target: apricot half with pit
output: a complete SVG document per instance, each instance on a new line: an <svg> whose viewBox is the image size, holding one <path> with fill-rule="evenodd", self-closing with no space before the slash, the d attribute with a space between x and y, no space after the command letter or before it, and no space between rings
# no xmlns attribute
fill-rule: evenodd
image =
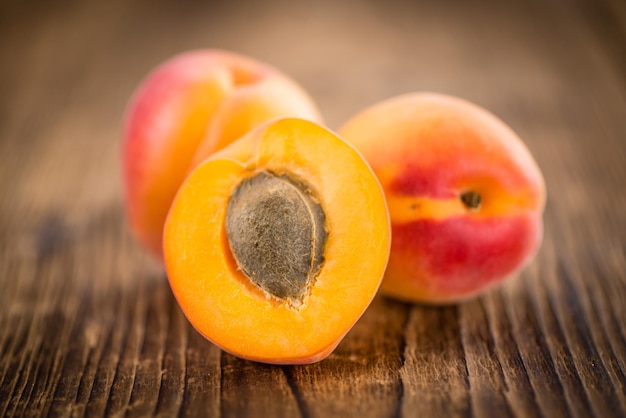
<svg viewBox="0 0 626 418"><path fill-rule="evenodd" d="M542 218L546 194L543 177L531 154L518 136L498 118L480 107L460 99L439 94L415 93L394 98L373 106L349 120L339 132L349 142L361 151L377 175L385 192L391 218L393 239L389 265L381 289L384 293L404 300L434 303L452 303L474 296L519 271L530 262L541 245L543 227Z"/></svg>
<svg viewBox="0 0 626 418"><path fill-rule="evenodd" d="M269 363L310 363L326 358L365 310L377 292L387 263L390 244L390 223L382 189L371 169L359 153L336 135L314 123L299 119L281 119L264 124L212 156L192 171L180 188L169 212L164 231L164 258L170 284L178 302L190 322L201 334L226 351L243 358Z"/></svg>

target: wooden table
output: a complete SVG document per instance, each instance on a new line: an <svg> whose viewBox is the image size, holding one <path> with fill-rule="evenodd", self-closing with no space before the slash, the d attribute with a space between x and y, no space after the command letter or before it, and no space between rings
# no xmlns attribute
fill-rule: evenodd
<svg viewBox="0 0 626 418"><path fill-rule="evenodd" d="M321 1L304 4L290 1L248 2L66 1L54 2L4 2L0 13L0 415L109 416L130 415L360 417L414 416L505 417L625 417L626 413L626 5L622 0L578 1L543 0L482 2ZM333 129L363 107L393 95L419 90L439 91L467 98L497 113L523 137L545 173L549 194L544 245L535 262L517 278L479 298L457 306L431 307L406 304L379 297L332 355L321 363L305 366L270 366L241 360L220 351L192 330L174 300L162 268L140 249L129 234L122 207L119 159L121 120L126 101L141 78L157 63L183 50L220 46L266 60L290 74L311 92Z"/></svg>

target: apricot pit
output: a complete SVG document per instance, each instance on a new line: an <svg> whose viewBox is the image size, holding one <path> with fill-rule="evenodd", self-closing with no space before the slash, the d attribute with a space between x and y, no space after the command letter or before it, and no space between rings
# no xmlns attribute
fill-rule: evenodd
<svg viewBox="0 0 626 418"><path fill-rule="evenodd" d="M293 180L289 175L278 176L265 172L261 172L253 177L246 179L239 184L231 196L228 204L226 218L226 232L231 250L238 265L250 280L274 297L287 300L300 301L323 263L323 251L327 234L324 228L325 215L322 208L311 195L311 191L301 183Z"/></svg>

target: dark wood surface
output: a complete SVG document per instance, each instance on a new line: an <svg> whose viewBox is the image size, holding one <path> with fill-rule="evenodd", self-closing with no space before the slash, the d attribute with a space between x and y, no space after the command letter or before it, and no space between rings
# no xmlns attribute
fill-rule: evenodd
<svg viewBox="0 0 626 418"><path fill-rule="evenodd" d="M276 0L269 2L65 1L51 2L2 2L0 15L0 415L100 416L143 415L310 417L348 416L369 417L451 416L466 417L625 417L626 408L626 3L620 0L584 1L543 0L479 2L324 1L305 3ZM441 308L405 304L379 297L328 360L309 366L270 366L237 359L212 346L191 328L174 301L163 270L132 241L122 210L119 160L121 119L127 99L141 78L157 63L183 50L220 46L270 62L300 81L318 102L331 129L362 108L390 96L422 89L460 95L493 111L513 127L527 143L545 174L549 192L544 246L533 265L499 289L461 305Z"/></svg>

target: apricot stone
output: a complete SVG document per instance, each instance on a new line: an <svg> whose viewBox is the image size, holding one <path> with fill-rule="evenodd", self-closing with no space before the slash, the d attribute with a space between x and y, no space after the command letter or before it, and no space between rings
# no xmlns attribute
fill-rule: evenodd
<svg viewBox="0 0 626 418"><path fill-rule="evenodd" d="M324 224L325 217L322 207L312 195L312 191L301 183L293 180L288 175L278 176L265 172L260 173L242 181L231 194L227 208L226 219L226 232L230 248L239 267L254 283L277 298L301 301L313 279L317 274L323 261L324 247L327 235Z"/></svg>
<svg viewBox="0 0 626 418"><path fill-rule="evenodd" d="M392 249L388 268L381 289L386 294L403 300L433 303L453 303L476 295L519 271L530 262L540 246L543 228L542 218L546 194L543 177L531 154L517 135L498 118L478 106L454 97L427 93L415 93L388 100L365 110L347 122L339 132L363 154L380 180L386 195L392 223Z"/></svg>

